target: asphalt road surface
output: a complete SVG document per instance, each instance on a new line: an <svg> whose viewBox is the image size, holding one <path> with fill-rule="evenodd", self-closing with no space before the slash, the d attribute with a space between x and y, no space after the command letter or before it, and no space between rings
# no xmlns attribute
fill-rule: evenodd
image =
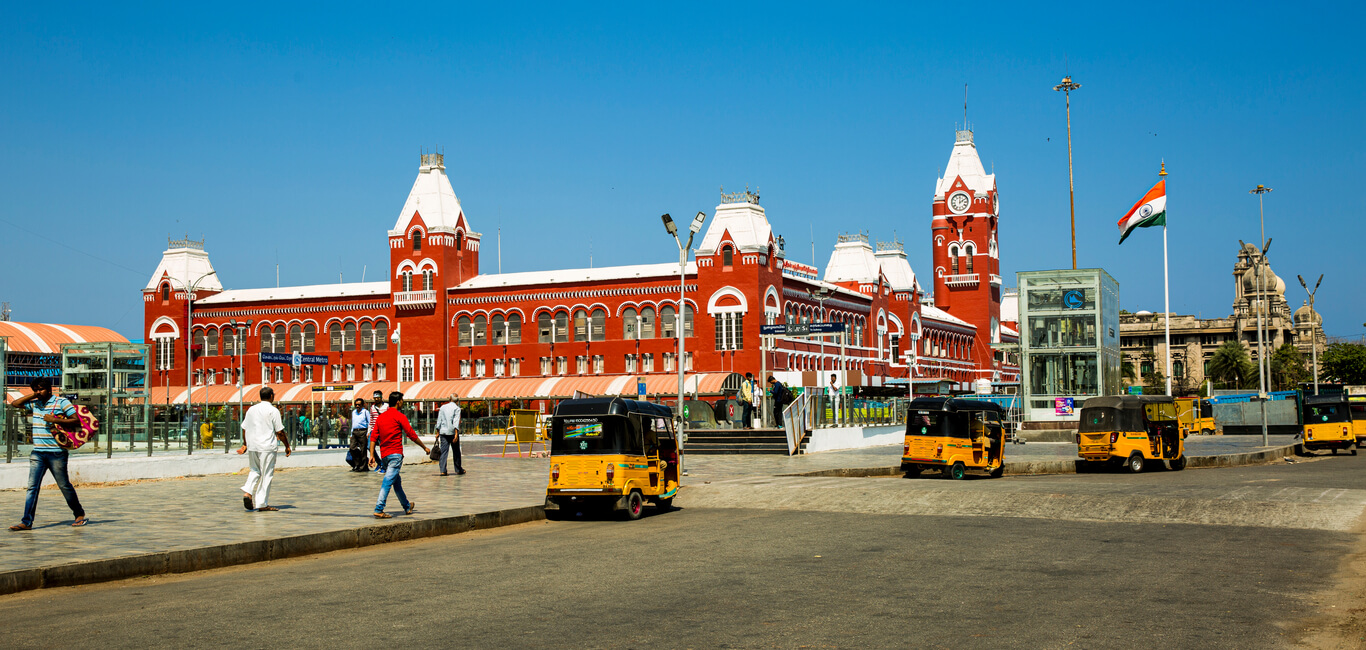
<svg viewBox="0 0 1366 650"><path fill-rule="evenodd" d="M213 571L25 593L0 598L7 647L432 647L979 647L984 648L1291 647L1357 603L1345 594L1362 585L1346 558L1362 549L1360 518L1366 499L1366 454L1246 468L966 480L880 478L860 479L784 477L713 482L687 489L678 509L633 522L593 519L547 522ZM1357 647L1350 639L1326 647Z"/></svg>

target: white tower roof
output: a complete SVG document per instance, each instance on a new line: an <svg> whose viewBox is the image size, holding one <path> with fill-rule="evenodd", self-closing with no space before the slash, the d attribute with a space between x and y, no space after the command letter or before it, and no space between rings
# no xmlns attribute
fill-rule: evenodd
<svg viewBox="0 0 1366 650"><path fill-rule="evenodd" d="M419 213L430 231L454 232L463 212L461 205L446 174L443 153L421 154L419 173L390 235L394 236L403 234L415 213Z"/></svg>
<svg viewBox="0 0 1366 650"><path fill-rule="evenodd" d="M875 255L881 266L882 272L886 276L892 291L912 291L917 290L916 278L900 242L879 242Z"/></svg>
<svg viewBox="0 0 1366 650"><path fill-rule="evenodd" d="M855 234L853 235L840 235L826 268L823 279L827 282L844 282L877 283L881 267L865 234Z"/></svg>
<svg viewBox="0 0 1366 650"><path fill-rule="evenodd" d="M972 130L956 131L956 141L944 174L936 184L935 197L943 196L952 186L956 178L961 177L964 183L973 191L983 193L996 189L994 174L986 174L974 144Z"/></svg>
<svg viewBox="0 0 1366 650"><path fill-rule="evenodd" d="M715 213L701 243L695 250L698 255L714 255L721 245L723 233L729 232L737 249L742 252L767 252L772 236L772 231L764 210L759 204L759 195L747 191L730 194L723 194L721 204L716 207Z"/></svg>
<svg viewBox="0 0 1366 650"><path fill-rule="evenodd" d="M203 241L185 240L168 240L168 249L164 252L160 262L144 289L146 291L157 290L164 275L170 277L173 289L184 289L198 280L198 288L202 290L219 291L223 288L216 274L209 274L214 270L207 254L204 250Z"/></svg>

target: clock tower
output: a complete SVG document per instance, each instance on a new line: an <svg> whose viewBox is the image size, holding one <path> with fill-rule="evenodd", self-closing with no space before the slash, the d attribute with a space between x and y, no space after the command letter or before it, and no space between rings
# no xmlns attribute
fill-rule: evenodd
<svg viewBox="0 0 1366 650"><path fill-rule="evenodd" d="M1000 319L1001 287L997 233L999 202L994 174L987 174L979 158L971 130L956 131L955 142L944 175L938 179L932 203L933 272L934 278L933 306L977 327L971 358L981 367L991 367L994 355L990 345L1000 341Z"/></svg>

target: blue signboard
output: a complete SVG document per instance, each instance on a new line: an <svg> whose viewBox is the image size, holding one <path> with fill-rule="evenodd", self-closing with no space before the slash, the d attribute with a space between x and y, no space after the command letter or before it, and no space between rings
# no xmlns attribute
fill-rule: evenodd
<svg viewBox="0 0 1366 650"><path fill-rule="evenodd" d="M840 323L821 322L817 323L809 323L809 332L813 334L838 333L846 332L847 323Z"/></svg>
<svg viewBox="0 0 1366 650"><path fill-rule="evenodd" d="M787 333L787 325L783 324L761 324L760 331L761 335L769 336L770 335L782 335Z"/></svg>
<svg viewBox="0 0 1366 650"><path fill-rule="evenodd" d="M643 379L638 381L637 386L637 391L638 395L641 399L645 399L647 392L646 383Z"/></svg>
<svg viewBox="0 0 1366 650"><path fill-rule="evenodd" d="M274 363L291 365L295 365L295 359L297 355L299 365L312 365L323 366L328 364L328 357L325 355L293 354L285 353L273 353L263 352L259 354L261 363Z"/></svg>

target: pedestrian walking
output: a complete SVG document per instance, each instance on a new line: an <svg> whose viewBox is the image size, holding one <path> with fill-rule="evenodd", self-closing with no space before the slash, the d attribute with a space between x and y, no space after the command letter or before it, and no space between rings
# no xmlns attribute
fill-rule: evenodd
<svg viewBox="0 0 1366 650"><path fill-rule="evenodd" d="M743 407L742 411L743 429L749 429L753 428L754 392L754 382L752 373L746 373L739 392L739 398Z"/></svg>
<svg viewBox="0 0 1366 650"><path fill-rule="evenodd" d="M429 455L430 451L417 435L406 416L397 408L403 403L403 394L397 391L389 393L388 408L380 414L372 435L370 445L373 454L377 448L381 456L384 476L376 506L373 514L375 518L386 519L392 517L384 510L391 487L398 497L405 514L410 514L415 511L416 504L408 499L402 487L400 474L404 459L403 450L404 437L410 438L422 448L423 452Z"/></svg>
<svg viewBox="0 0 1366 650"><path fill-rule="evenodd" d="M297 428L299 439L295 446L301 447L307 443L307 439L312 428L312 424L307 415L300 413L297 419L298 424Z"/></svg>
<svg viewBox="0 0 1366 650"><path fill-rule="evenodd" d="M457 397L453 392L448 398L448 402L439 408L436 425L438 436L437 443L440 450L439 467L441 476L447 476L447 457L451 456L453 470L458 475L466 474L461 461L460 438L461 418L462 410L457 401Z"/></svg>
<svg viewBox="0 0 1366 650"><path fill-rule="evenodd" d="M250 471L245 484L241 488L243 495L243 503L246 510L260 512L279 511L274 507L267 504L277 455L277 441L284 442L286 457L290 456L292 452L290 441L286 435L279 411L273 404L274 392L268 385L259 390L260 401L246 412L242 425L244 444L237 450L237 454L247 454Z"/></svg>
<svg viewBox="0 0 1366 650"><path fill-rule="evenodd" d="M379 417L388 407L383 394L380 390L375 390L372 394L372 398L369 416L369 429L367 432L367 440L374 435ZM371 467L376 467L375 471L382 474L384 470L378 453L371 447L369 451L372 460Z"/></svg>
<svg viewBox="0 0 1366 650"><path fill-rule="evenodd" d="M325 447L327 439L330 435L331 422L329 416L325 411L317 415L314 422L314 433L318 439L318 448L321 449Z"/></svg>
<svg viewBox="0 0 1366 650"><path fill-rule="evenodd" d="M78 424L75 407L65 398L54 394L50 378L40 377L30 382L31 394L14 401L11 406L26 409L31 414L33 447L29 458L30 466L24 511L20 524L9 527L11 531L31 531L43 478L49 470L75 518L71 526L78 527L86 525L89 521L68 476L68 451L60 446L48 428L50 424L71 425Z"/></svg>
<svg viewBox="0 0 1366 650"><path fill-rule="evenodd" d="M770 375L767 379L773 404L775 423L780 428L785 427L783 410L786 405L792 401L792 396L790 390L781 382Z"/></svg>
<svg viewBox="0 0 1366 650"><path fill-rule="evenodd" d="M829 384L826 389L826 394L831 407L832 423L837 423L840 419L840 398L841 390L838 384L838 375L831 372Z"/></svg>
<svg viewBox="0 0 1366 650"><path fill-rule="evenodd" d="M353 403L353 408L351 422L349 452L351 470L357 472L365 472L370 464L367 458L367 445L370 426L370 413L363 398L356 398Z"/></svg>

